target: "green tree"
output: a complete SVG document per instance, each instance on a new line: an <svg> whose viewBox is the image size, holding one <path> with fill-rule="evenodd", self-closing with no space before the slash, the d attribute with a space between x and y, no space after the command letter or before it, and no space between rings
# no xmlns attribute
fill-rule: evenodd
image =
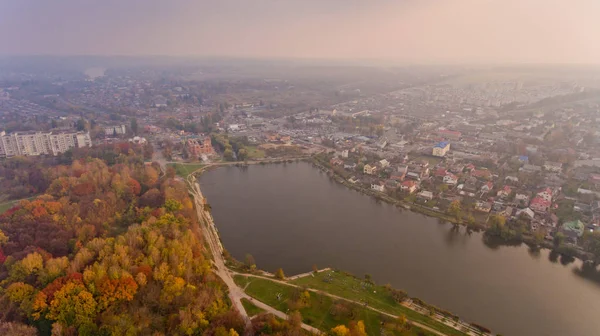
<svg viewBox="0 0 600 336"><path fill-rule="evenodd" d="M233 161L234 157L233 154L233 150L229 148L225 150L223 155L224 155L225 160L229 161Z"/></svg>
<svg viewBox="0 0 600 336"><path fill-rule="evenodd" d="M456 200L451 203L449 208L448 210L448 214L452 216L458 221L460 221L462 217L462 207L460 201Z"/></svg>
<svg viewBox="0 0 600 336"><path fill-rule="evenodd" d="M132 131L133 134L136 135L138 134L138 123L136 118L132 118L130 121L130 127Z"/></svg>
<svg viewBox="0 0 600 336"><path fill-rule="evenodd" d="M247 149L243 148L238 151L238 160L243 161L247 159L248 155Z"/></svg>

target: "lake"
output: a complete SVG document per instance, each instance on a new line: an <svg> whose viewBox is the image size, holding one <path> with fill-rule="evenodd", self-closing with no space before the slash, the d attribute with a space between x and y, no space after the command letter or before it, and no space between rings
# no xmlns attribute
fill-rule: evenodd
<svg viewBox="0 0 600 336"><path fill-rule="evenodd" d="M246 167L223 167L206 172L200 179L202 190L212 207L213 215L225 248L236 258L243 261L247 252L253 255L259 268L272 271L282 266L287 275L310 271L313 266L338 268L360 276L370 274L377 283L389 284L429 303L453 312L465 320L478 323L504 335L600 335L600 285L596 269L583 269L582 262L563 259L546 250L532 251L526 246L496 246L484 241L482 234L476 233L469 235L463 229L453 230L452 225L380 202L336 183L325 174L304 162L287 164L257 165Z"/></svg>

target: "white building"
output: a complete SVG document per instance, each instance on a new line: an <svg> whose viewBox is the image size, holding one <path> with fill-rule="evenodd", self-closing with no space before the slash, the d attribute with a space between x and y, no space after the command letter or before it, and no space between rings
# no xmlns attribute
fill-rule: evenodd
<svg viewBox="0 0 600 336"><path fill-rule="evenodd" d="M0 157L25 156L50 155L56 155L65 152L71 148L91 147L91 139L89 133L74 132L70 133L34 132L20 132L9 134L0 133Z"/></svg>
<svg viewBox="0 0 600 336"><path fill-rule="evenodd" d="M440 157L444 157L446 154L450 149L450 143L448 142L440 142L433 147L432 155L435 156Z"/></svg>
<svg viewBox="0 0 600 336"><path fill-rule="evenodd" d="M108 126L104 128L105 134L105 135L109 136L118 135L122 135L126 134L126 126L124 125L118 125L116 126Z"/></svg>
<svg viewBox="0 0 600 336"><path fill-rule="evenodd" d="M371 189L379 192L383 192L385 191L385 187L383 183L382 185L381 183L379 184L371 184Z"/></svg>
<svg viewBox="0 0 600 336"><path fill-rule="evenodd" d="M547 171L560 173L562 170L562 164L558 162L556 162L546 161L544 164L544 169Z"/></svg>
<svg viewBox="0 0 600 336"><path fill-rule="evenodd" d="M343 150L341 153L341 157L344 158L348 158L349 154L349 151L347 150Z"/></svg>

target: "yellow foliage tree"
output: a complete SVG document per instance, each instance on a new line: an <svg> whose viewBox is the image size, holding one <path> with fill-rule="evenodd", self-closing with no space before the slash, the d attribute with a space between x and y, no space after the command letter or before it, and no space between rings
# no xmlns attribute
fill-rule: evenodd
<svg viewBox="0 0 600 336"><path fill-rule="evenodd" d="M350 330L344 325L339 325L331 329L331 333L335 336L347 336L350 334Z"/></svg>

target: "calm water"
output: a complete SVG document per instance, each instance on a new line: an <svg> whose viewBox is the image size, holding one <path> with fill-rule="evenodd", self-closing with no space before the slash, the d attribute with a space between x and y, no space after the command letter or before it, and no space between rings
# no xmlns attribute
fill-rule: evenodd
<svg viewBox="0 0 600 336"><path fill-rule="evenodd" d="M591 279L595 274L581 275L581 262L569 263L544 250L535 254L525 245L514 247L495 247L484 243L481 234L469 235L437 220L377 202L371 198L337 184L307 163L294 163L285 165L252 166L247 168L225 167L210 171L201 177L202 189L210 204L225 247L239 260L243 260L246 253L253 254L260 268L272 271L281 266L288 275L312 270L312 265L339 268L360 276L369 273L379 283L388 283L428 302L454 312L466 320L477 322L505 335L600 335L600 285Z"/></svg>

